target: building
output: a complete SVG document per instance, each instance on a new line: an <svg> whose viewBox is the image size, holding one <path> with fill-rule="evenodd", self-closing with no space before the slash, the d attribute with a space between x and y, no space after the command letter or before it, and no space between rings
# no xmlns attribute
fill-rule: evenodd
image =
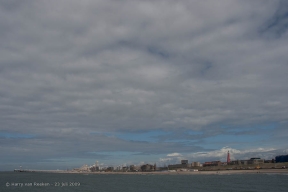
<svg viewBox="0 0 288 192"><path fill-rule="evenodd" d="M186 167L186 169L191 167L191 164L175 164L171 165L168 165L168 169L170 170L177 169L185 169Z"/></svg>
<svg viewBox="0 0 288 192"><path fill-rule="evenodd" d="M229 165L247 165L248 164L248 160L233 160L235 161L230 161Z"/></svg>
<svg viewBox="0 0 288 192"><path fill-rule="evenodd" d="M138 170L138 168L134 165L130 165L130 171L135 172L139 171Z"/></svg>
<svg viewBox="0 0 288 192"><path fill-rule="evenodd" d="M200 162L192 162L191 166L194 167L200 167Z"/></svg>
<svg viewBox="0 0 288 192"><path fill-rule="evenodd" d="M96 172L100 171L100 170L99 166L91 166L90 169L91 172Z"/></svg>
<svg viewBox="0 0 288 192"><path fill-rule="evenodd" d="M96 161L95 164L90 167L90 171L93 172L101 171L100 170L100 168L98 164L98 161Z"/></svg>
<svg viewBox="0 0 288 192"><path fill-rule="evenodd" d="M248 160L238 160L232 161L228 164L231 165L247 165L260 164L264 164L265 162L265 160L260 158L251 158Z"/></svg>
<svg viewBox="0 0 288 192"><path fill-rule="evenodd" d="M105 172L113 172L114 171L114 167L107 167L105 170Z"/></svg>
<svg viewBox="0 0 288 192"><path fill-rule="evenodd" d="M281 156L276 156L275 158L275 162L278 163L284 162L288 162L288 155L279 155Z"/></svg>
<svg viewBox="0 0 288 192"><path fill-rule="evenodd" d="M81 167L79 169L80 172L90 172L90 167L86 164Z"/></svg>
<svg viewBox="0 0 288 192"><path fill-rule="evenodd" d="M264 163L275 163L275 160L273 159L269 160L264 160Z"/></svg>
<svg viewBox="0 0 288 192"><path fill-rule="evenodd" d="M156 166L154 165L146 164L141 166L141 170L142 172L146 172L155 171L156 170Z"/></svg>
<svg viewBox="0 0 288 192"><path fill-rule="evenodd" d="M205 162L203 165L203 167L216 166L220 166L222 164L221 161L214 161L210 162Z"/></svg>
<svg viewBox="0 0 288 192"><path fill-rule="evenodd" d="M188 164L188 160L181 160L181 164Z"/></svg>
<svg viewBox="0 0 288 192"><path fill-rule="evenodd" d="M248 160L248 164L264 164L265 159L264 161L264 159L256 158L250 158L250 160Z"/></svg>
<svg viewBox="0 0 288 192"><path fill-rule="evenodd" d="M181 164L178 164L168 165L168 168L169 170L174 169L186 169L191 167L191 164L188 164L188 160L181 160Z"/></svg>

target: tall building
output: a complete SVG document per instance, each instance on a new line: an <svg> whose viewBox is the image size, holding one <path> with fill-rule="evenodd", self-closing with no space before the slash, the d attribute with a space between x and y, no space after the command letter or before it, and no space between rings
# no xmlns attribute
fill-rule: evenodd
<svg viewBox="0 0 288 192"><path fill-rule="evenodd" d="M280 156L276 156L275 159L276 163L284 162L288 162L288 155L278 155Z"/></svg>
<svg viewBox="0 0 288 192"><path fill-rule="evenodd" d="M230 162L230 154L228 150L227 157L227 164L231 163Z"/></svg>

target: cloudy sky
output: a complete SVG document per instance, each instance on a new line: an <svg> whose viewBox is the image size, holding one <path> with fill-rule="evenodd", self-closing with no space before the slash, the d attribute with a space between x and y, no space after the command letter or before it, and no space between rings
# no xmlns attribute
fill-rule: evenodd
<svg viewBox="0 0 288 192"><path fill-rule="evenodd" d="M98 161L103 165L113 165L155 163L159 165L178 163L181 158L193 161L225 160L227 151L230 150L232 159L246 159L254 156L270 159L276 155L288 153L288 13L288 2L284 0L201 0L101 0L85 1L59 0L55 1L11 0L0 0L0 170L12 170L21 166L29 169L69 169Z"/></svg>

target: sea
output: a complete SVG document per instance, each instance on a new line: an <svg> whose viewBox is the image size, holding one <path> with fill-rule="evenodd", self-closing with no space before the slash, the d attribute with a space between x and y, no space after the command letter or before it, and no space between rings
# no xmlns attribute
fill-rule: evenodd
<svg viewBox="0 0 288 192"><path fill-rule="evenodd" d="M52 173L6 172L0 172L0 192L20 191L27 192L58 192L63 191L96 192L288 192L288 174L251 174L199 175L168 175L146 174L133 175L131 174L80 174Z"/></svg>

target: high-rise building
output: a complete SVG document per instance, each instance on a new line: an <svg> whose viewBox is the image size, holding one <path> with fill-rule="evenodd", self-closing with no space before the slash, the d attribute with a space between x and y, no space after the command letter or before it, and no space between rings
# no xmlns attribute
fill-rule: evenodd
<svg viewBox="0 0 288 192"><path fill-rule="evenodd" d="M275 159L276 163L284 162L288 162L288 155L278 155L280 156L276 156Z"/></svg>

